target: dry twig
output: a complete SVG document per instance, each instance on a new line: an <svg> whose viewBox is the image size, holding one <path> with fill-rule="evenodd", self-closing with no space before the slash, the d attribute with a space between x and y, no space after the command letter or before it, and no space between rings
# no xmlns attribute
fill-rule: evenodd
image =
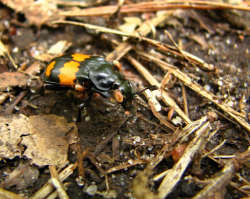
<svg viewBox="0 0 250 199"><path fill-rule="evenodd" d="M54 188L52 184L48 182L32 196L29 198L32 199L43 198L47 196L51 193L52 193L52 192ZM78 165L77 163L70 165L61 172L59 174L59 180L62 182L69 176L71 175Z"/></svg>
<svg viewBox="0 0 250 199"><path fill-rule="evenodd" d="M249 11L250 10L248 7L242 6L232 5L227 3L208 1L201 1L191 0L187 1L183 0L175 1L177 0L173 1L167 1L143 2L135 4L123 5L120 10L120 12L124 14L127 13L139 13L154 12L162 10L187 9L194 9L205 10L212 9L216 10L229 9L233 9ZM110 5L112 6L107 6L90 8L84 9L77 11L67 11L59 13L63 16L71 17L76 16L80 17L87 16L108 16L115 12L118 6L114 6Z"/></svg>
<svg viewBox="0 0 250 199"><path fill-rule="evenodd" d="M178 182L181 178L187 167L188 166L195 155L200 149L200 147L204 146L204 142L206 142L206 140L209 134L209 129L210 127L209 122L207 122L201 126L199 130L197 130L196 135L196 136L189 144L180 160L176 163L172 169L168 172L161 183L160 187L158 189L159 192L158 195L159 198L165 198L174 188ZM192 124L193 123L189 124L192 125Z"/></svg>

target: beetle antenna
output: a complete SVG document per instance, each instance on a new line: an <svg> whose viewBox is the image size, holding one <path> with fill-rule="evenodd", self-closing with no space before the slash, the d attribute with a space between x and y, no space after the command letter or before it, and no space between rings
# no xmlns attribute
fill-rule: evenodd
<svg viewBox="0 0 250 199"><path fill-rule="evenodd" d="M142 89L144 90L138 91L140 92L133 93L133 97L134 96L143 92L148 89L151 91L159 89L158 88L158 87L154 85L149 87Z"/></svg>
<svg viewBox="0 0 250 199"><path fill-rule="evenodd" d="M150 105L143 100L137 95L134 97L134 101L139 104L145 107L150 110Z"/></svg>

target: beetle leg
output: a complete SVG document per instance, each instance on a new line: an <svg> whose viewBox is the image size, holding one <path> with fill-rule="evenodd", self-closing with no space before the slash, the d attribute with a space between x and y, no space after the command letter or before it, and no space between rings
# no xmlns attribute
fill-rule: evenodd
<svg viewBox="0 0 250 199"><path fill-rule="evenodd" d="M58 91L65 90L69 90L72 88L68 87L62 86L58 84L52 84L54 83L49 84L51 83L47 83L43 85L45 91L46 90L51 90Z"/></svg>
<svg viewBox="0 0 250 199"><path fill-rule="evenodd" d="M40 89L41 96L44 96L45 94L45 85L42 85L41 90Z"/></svg>
<svg viewBox="0 0 250 199"><path fill-rule="evenodd" d="M91 89L88 93L89 98L78 106L78 114L76 122L81 122L81 110L88 105L92 97L93 93L93 92Z"/></svg>
<svg viewBox="0 0 250 199"><path fill-rule="evenodd" d="M78 106L78 113L76 123L81 122L81 110L89 103L88 100L82 103Z"/></svg>
<svg viewBox="0 0 250 199"><path fill-rule="evenodd" d="M86 89L84 86L78 83L74 85L75 90L79 91L80 92L84 92Z"/></svg>
<svg viewBox="0 0 250 199"><path fill-rule="evenodd" d="M101 95L102 97L106 98L110 97L109 92L107 91L102 91L97 89L93 87L92 90L92 91L97 93Z"/></svg>

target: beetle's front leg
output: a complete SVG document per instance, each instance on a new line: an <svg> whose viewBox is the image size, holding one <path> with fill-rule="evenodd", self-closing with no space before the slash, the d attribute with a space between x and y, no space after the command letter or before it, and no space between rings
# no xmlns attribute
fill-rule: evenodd
<svg viewBox="0 0 250 199"><path fill-rule="evenodd" d="M91 87L93 88L89 89L89 91L87 91L87 93L89 97L87 100L78 106L78 115L76 123L77 122L81 122L81 110L88 105L92 98L94 92L97 93L98 93L102 96L106 98L110 96L109 95L108 91L101 91L95 88L95 87Z"/></svg>

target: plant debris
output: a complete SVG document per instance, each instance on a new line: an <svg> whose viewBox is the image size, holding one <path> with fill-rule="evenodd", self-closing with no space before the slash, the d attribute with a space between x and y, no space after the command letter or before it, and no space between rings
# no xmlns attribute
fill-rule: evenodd
<svg viewBox="0 0 250 199"><path fill-rule="evenodd" d="M39 172L37 167L29 165L30 164L26 161L21 161L17 168L13 171L6 177L4 183L3 181L1 185L2 187L6 187L8 188L14 185L16 185L17 190L20 190L25 189L30 186L33 186L36 181L38 178Z"/></svg>
<svg viewBox="0 0 250 199"><path fill-rule="evenodd" d="M71 131L74 127L74 124L67 124L66 119L64 118L53 115L46 116L31 116L29 119L28 128L30 129L29 136L24 136L21 143L27 147L23 155L32 160L33 163L39 166L49 165L53 165L59 167L64 167L67 163L67 159L68 143L66 139L65 140L65 135ZM48 127L48 130L45 131L43 130Z"/></svg>
<svg viewBox="0 0 250 199"><path fill-rule="evenodd" d="M25 88L27 84L27 79L28 79L26 75L22 73L16 72L11 72L13 73L7 72L0 74L0 79L1 83L0 86L0 91L5 91L13 89L13 87L17 86L21 88Z"/></svg>
<svg viewBox="0 0 250 199"><path fill-rule="evenodd" d="M69 144L65 136L74 129L74 123L68 124L64 118L53 115L43 116L32 116L28 118L22 115L17 116L13 115L7 116L1 116L1 138L2 142L1 149L1 159L5 158L12 159L18 156L21 157L26 157L30 159L33 164L40 166L50 165L54 165L58 167L64 167L67 163L68 148ZM45 128L49 128L44 133ZM26 149L24 148L26 145Z"/></svg>
<svg viewBox="0 0 250 199"><path fill-rule="evenodd" d="M55 3L47 1L37 1L29 0L24 2L20 0L10 0L12 1L6 0L2 0L2 3L6 4L9 7L13 9L17 12L21 12L25 14L25 15L28 19L29 25L35 25L39 27L40 28L43 24L52 25L51 22L55 20L63 19L65 17L61 16L60 16Z"/></svg>

